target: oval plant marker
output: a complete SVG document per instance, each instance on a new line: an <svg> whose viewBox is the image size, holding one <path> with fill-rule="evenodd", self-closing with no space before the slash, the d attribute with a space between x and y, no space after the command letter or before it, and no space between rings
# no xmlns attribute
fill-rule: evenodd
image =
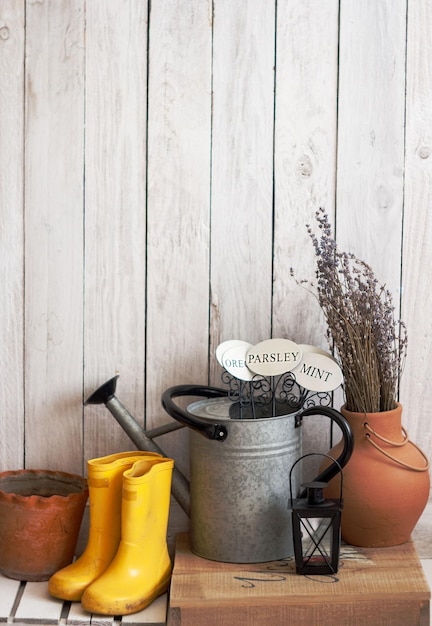
<svg viewBox="0 0 432 626"><path fill-rule="evenodd" d="M220 365L223 366L223 354L229 349L235 346L240 345L244 345L251 346L250 342L246 342L241 340L231 339L233 340L227 340L223 342L218 345L215 352L216 358Z"/></svg>
<svg viewBox="0 0 432 626"><path fill-rule="evenodd" d="M304 355L300 364L293 372L296 378L297 383L308 390L318 392L325 392L332 391L341 385L343 381L343 377L341 369L333 357L318 353L310 352Z"/></svg>
<svg viewBox="0 0 432 626"><path fill-rule="evenodd" d="M248 351L252 346L252 344L245 342L241 342L241 344L235 345L224 352L222 356L222 364L225 369L236 378L245 381L251 381L255 375L254 372L249 369L246 364L246 356Z"/></svg>
<svg viewBox="0 0 432 626"><path fill-rule="evenodd" d="M276 376L287 372L297 367L300 363L302 354L297 344L291 340L285 339L269 339L261 342L252 347L248 352L247 357L247 367L257 374L265 376Z"/></svg>

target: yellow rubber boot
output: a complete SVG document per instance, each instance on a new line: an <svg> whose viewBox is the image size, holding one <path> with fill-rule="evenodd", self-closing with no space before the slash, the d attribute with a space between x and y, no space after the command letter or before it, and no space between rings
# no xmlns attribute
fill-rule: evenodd
<svg viewBox="0 0 432 626"><path fill-rule="evenodd" d="M121 541L115 558L102 576L86 589L81 600L83 608L87 611L104 615L124 615L140 611L168 589L171 573L171 563L167 548L166 537L168 522L172 473L174 460L164 458L147 461L139 461L129 470L124 473L123 482L122 521Z"/></svg>
<svg viewBox="0 0 432 626"><path fill-rule="evenodd" d="M89 534L87 546L82 554L75 562L56 572L50 579L48 583L48 590L51 595L62 600L79 601L85 589L105 571L115 556L120 542L121 532L121 510L123 473L132 467L135 462L144 459L162 459L162 455L141 451L128 451L88 460L89 513Z"/></svg>

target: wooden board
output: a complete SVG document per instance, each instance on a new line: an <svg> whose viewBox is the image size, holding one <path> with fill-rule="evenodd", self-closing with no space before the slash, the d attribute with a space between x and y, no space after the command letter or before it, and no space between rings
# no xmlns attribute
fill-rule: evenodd
<svg viewBox="0 0 432 626"><path fill-rule="evenodd" d="M86 364L84 389L86 397L107 379L119 373L118 394L125 406L143 425L145 361L144 357L145 325L146 217L145 213L146 181L146 131L145 104L147 96L147 67L140 60L146 58L148 18L147 2L132 3L113 0L109 2L92 2L86 6L86 109L85 262L84 360ZM83 459L135 448L115 421L102 407L87 406L85 413Z"/></svg>
<svg viewBox="0 0 432 626"><path fill-rule="evenodd" d="M151 5L149 33L149 67L147 228L146 387L146 428L152 428L172 420L161 408L160 396L171 385L190 383L205 384L207 380L209 276L209 212L211 113L211 17L208 5L198 0L157 2ZM165 435L158 443L169 456L175 456L177 467L186 474L188 470L188 439L186 431L181 430Z"/></svg>
<svg viewBox="0 0 432 626"><path fill-rule="evenodd" d="M428 269L432 264L432 217L430 209L432 198L432 162L431 137L432 111L430 105L432 94L432 68L430 63L432 48L429 25L432 19L432 6L430 2L410 2L407 37L406 134L406 160L405 169L402 274L403 284L402 317L407 324L409 336L409 349L401 386L401 398L406 408L404 412L404 422L412 439L423 446L430 455L432 443L432 422L428 418L432 392L428 372L432 347L432 327L427 311L432 310L432 294Z"/></svg>
<svg viewBox="0 0 432 626"><path fill-rule="evenodd" d="M22 216L24 206L23 202L24 178L23 164L24 154L24 110L22 104L24 92L25 5L11 0L4 0L1 6L0 22L1 62L0 133L1 140L0 159L1 182L0 188L1 223L0 234L0 263L2 270L2 289L3 295L0 299L0 343L2 347L0 357L2 388L2 410L0 418L0 465L2 469L21 467L24 461L24 403L23 358L24 322L22 314L24 303L23 269L24 263L24 232Z"/></svg>
<svg viewBox="0 0 432 626"><path fill-rule="evenodd" d="M80 602L63 602L48 595L48 582L30 582L24 583L4 577L0 573L0 623L37 624L46 626L50 624L68 624L78 626L92 625L97 626L107 626L111 624L118 626L125 624L129 626L147 625L154 626L164 626L166 622L167 602L167 594L162 595L150 605L141 611L127 616L110 616L91 614L83 610Z"/></svg>
<svg viewBox="0 0 432 626"><path fill-rule="evenodd" d="M63 605L62 601L54 598L50 599L47 590L47 582L27 582L20 602L15 614L15 621L42 624L58 624L60 619Z"/></svg>
<svg viewBox="0 0 432 626"><path fill-rule="evenodd" d="M213 97L210 272L211 289L210 314L210 381L220 387L220 371L214 359L215 349L220 342L231 339L241 339L254 344L271 336L273 186L273 122L274 110L275 4L248 0L239 4L224 0L214 3L213 52Z"/></svg>
<svg viewBox="0 0 432 626"><path fill-rule="evenodd" d="M315 278L315 257L306 224L314 222L315 211L321 206L326 208L330 216L334 215L336 173L334 167L336 161L337 139L336 127L337 115L338 37L337 33L339 17L338 2L319 3L309 0L305 2L279 2L277 12L276 39L277 45L276 56L277 62L275 100L275 145L274 149L275 203L272 328L274 337L287 337L299 343L314 344L328 350L323 315L315 298L308 289L299 287L291 275L290 268L294 268L296 280ZM311 419L303 422L303 454L331 449L329 420ZM308 459L304 466L310 468L312 459Z"/></svg>
<svg viewBox="0 0 432 626"><path fill-rule="evenodd" d="M211 626L231 623L240 626L268 623L276 626L291 623L298 625L353 625L406 626L429 623L429 607L430 591L412 542L392 548L368 549L343 546L341 552L341 566L336 576L298 576L292 558L261 564L226 564L209 561L191 554L188 534L180 534L177 541L175 563L171 586L168 626Z"/></svg>
<svg viewBox="0 0 432 626"><path fill-rule="evenodd" d="M26 346L24 364L25 396L25 466L81 473L82 469L82 407L70 399L82 393L83 291L83 218L81 210L83 191L84 146L82 129L84 110L84 29L83 2L78 0L64 5L48 5L44 3L29 3L26 8L26 73L25 224L25 299L24 321Z"/></svg>

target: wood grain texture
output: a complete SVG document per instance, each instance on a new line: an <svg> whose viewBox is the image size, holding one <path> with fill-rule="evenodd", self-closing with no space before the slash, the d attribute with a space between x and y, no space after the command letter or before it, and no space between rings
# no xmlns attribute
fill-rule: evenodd
<svg viewBox="0 0 432 626"><path fill-rule="evenodd" d="M83 179L84 158L83 141L84 101L84 3L80 0L74 0L65 4L29 3L26 12L26 103L25 166L25 386L26 439L25 466L82 472L82 408L74 399L82 393L83 341Z"/></svg>
<svg viewBox="0 0 432 626"><path fill-rule="evenodd" d="M372 266L380 282L385 283L394 295L394 302L398 311L400 294L402 218L404 171L404 128L406 9L406 0L384 1L378 3L370 1L361 4L351 1L342 3L340 16L338 125L337 194L336 233L341 248L353 252Z"/></svg>
<svg viewBox="0 0 432 626"><path fill-rule="evenodd" d="M296 280L307 279L313 282L315 275L315 258L312 244L305 225L313 223L316 210L322 205L332 217L335 211L337 78L338 70L338 2L312 3L294 3L278 1L276 37L277 45L276 60L275 147L274 165L275 173L275 196L273 274L273 336L289 338L296 342L315 345L328 350L323 317L315 297L308 288L299 287ZM303 422L303 450L305 454L312 451L325 452L329 449L329 435L328 420L320 421L315 418ZM295 271L295 281L290 273L291 267Z"/></svg>
<svg viewBox="0 0 432 626"><path fill-rule="evenodd" d="M432 391L429 377L432 349L432 326L430 315L432 308L432 295L429 276L432 263L432 218L430 209L432 200L432 110L430 104L432 96L432 45L429 34L432 22L432 2L408 2L406 136L406 157L402 270L402 316L408 327L409 345L407 361L402 379L401 398L404 405L404 420L413 439L431 456L432 452L432 424L429 408L432 398Z"/></svg>
<svg viewBox="0 0 432 626"><path fill-rule="evenodd" d="M270 622L281 626L287 623L331 625L337 623L345 626L370 624L396 626L428 624L430 591L412 542L392 548L370 549L341 546L341 565L337 574L333 576L300 576L296 574L294 560L290 558L274 562L249 565L218 563L200 558L191 553L187 536L179 536L170 594L169 625L196 626L201 624L216 625L223 623L233 623L248 626Z"/></svg>
<svg viewBox="0 0 432 626"><path fill-rule="evenodd" d="M85 200L85 305L84 332L85 394L89 394L106 380L119 373L118 397L140 423L144 424L146 228L146 190L147 2L127 2L116 0L108 3L98 2L88 4L86 15L86 173ZM104 408L87 406L85 410L84 458L135 448L115 421Z"/></svg>
<svg viewBox="0 0 432 626"><path fill-rule="evenodd" d="M2 296L0 300L0 359L2 410L0 414L0 470L21 468L24 461L24 378L23 374L24 316L24 231L23 227L24 157L24 44L25 32L23 7L12 0L6 0L0 7L0 221L0 265L2 269Z"/></svg>
<svg viewBox="0 0 432 626"><path fill-rule="evenodd" d="M272 247L272 204L273 186L272 177L274 86L274 38L275 8L273 3L257 3L251 0L236 4L226 0L217 0L214 4L215 14L213 52L213 103L211 258L210 354L211 358L211 381L220 385L220 373L214 361L215 349L220 342L230 339L240 339L254 344L271 336Z"/></svg>
<svg viewBox="0 0 432 626"><path fill-rule="evenodd" d="M309 2L295 4L285 1L278 3L276 36L277 40L277 64L275 114L275 217L274 240L273 336L284 336L300 343L310 343L328 350L322 316L316 300L308 290L300 288L290 274L290 268L294 269L296 278L313 280L315 275L315 260L313 248L305 224L313 223L316 210L321 206L326 208L330 216L334 216L336 168L336 128L338 55L338 2L313 3Z"/></svg>
<svg viewBox="0 0 432 626"><path fill-rule="evenodd" d="M211 141L211 35L212 23L211 4L197 0L186 3L179 1L165 3L155 3L152 7L150 27L148 150L147 314L146 323L147 350L146 354L147 378L146 425L152 427L172 419L161 409L161 393L171 385L187 383L208 383L208 333L210 206L209 200ZM176 457L177 465L187 473L188 468L187 447L187 431L178 431L164 437L160 443L167 453Z"/></svg>

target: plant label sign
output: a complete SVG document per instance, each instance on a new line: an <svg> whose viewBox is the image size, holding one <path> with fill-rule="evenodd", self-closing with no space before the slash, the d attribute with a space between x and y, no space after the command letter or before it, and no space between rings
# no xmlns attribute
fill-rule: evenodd
<svg viewBox="0 0 432 626"><path fill-rule="evenodd" d="M250 381L254 377L254 373L246 366L246 357L248 350L253 346L250 343L239 340L232 340L219 345L216 354L219 362L225 369L229 373L239 380Z"/></svg>
<svg viewBox="0 0 432 626"><path fill-rule="evenodd" d="M343 377L341 369L333 357L319 352L306 352L303 356L300 365L292 372L295 376L297 383L309 391L320 392L326 392L333 391L343 383Z"/></svg>
<svg viewBox="0 0 432 626"><path fill-rule="evenodd" d="M250 348L246 356L246 364L248 368L257 374L264 376L277 376L292 370L300 365L302 354L297 344L291 340L285 339L269 339L261 342Z"/></svg>

